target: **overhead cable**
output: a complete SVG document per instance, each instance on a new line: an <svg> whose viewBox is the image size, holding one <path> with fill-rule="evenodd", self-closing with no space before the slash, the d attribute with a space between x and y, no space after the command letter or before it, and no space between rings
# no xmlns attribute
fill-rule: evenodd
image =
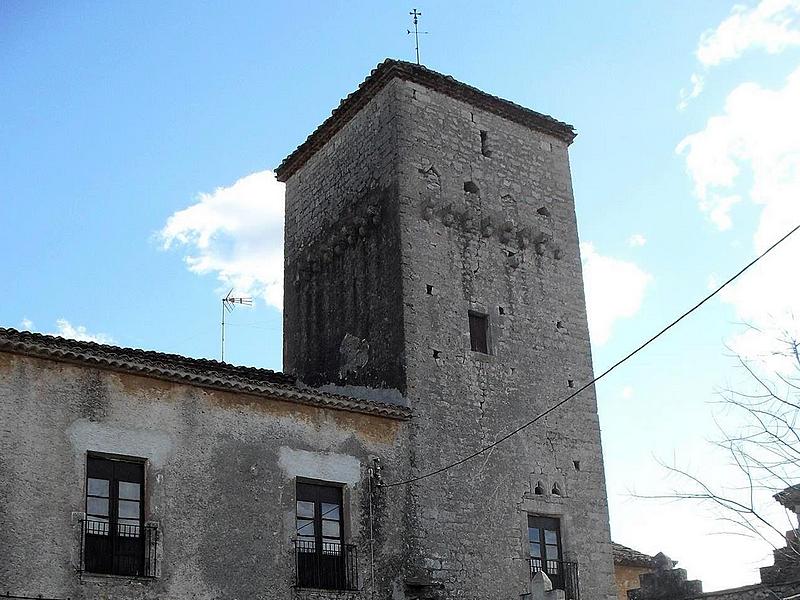
<svg viewBox="0 0 800 600"><path fill-rule="evenodd" d="M426 479L450 470L479 456L501 444L559 408L605 377L621 365L626 362L702 306L753 266L792 235L800 228L798 224L714 290L628 354L616 362L599 375L588 382L569 395L537 415L532 419L503 435L493 442L449 464L418 476L395 482L383 483L379 486L388 488L402 486Z"/></svg>

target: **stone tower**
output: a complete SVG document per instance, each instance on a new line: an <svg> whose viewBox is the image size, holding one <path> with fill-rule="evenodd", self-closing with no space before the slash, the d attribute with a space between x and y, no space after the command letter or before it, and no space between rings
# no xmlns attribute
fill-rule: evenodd
<svg viewBox="0 0 800 600"><path fill-rule="evenodd" d="M593 377L568 151L575 134L572 127L417 65L389 60L383 62L277 170L279 180L286 182L284 368L312 386L406 404L412 408L410 473L385 473L386 481L430 472L480 448L533 417ZM406 529L399 540L406 550L403 577L391 583L393 598L516 598L528 587L531 555L545 554L565 569L577 563L581 599L614 598L606 493L595 396L592 388L556 412L478 458L443 473L406 486L382 490L384 503L403 505Z"/></svg>

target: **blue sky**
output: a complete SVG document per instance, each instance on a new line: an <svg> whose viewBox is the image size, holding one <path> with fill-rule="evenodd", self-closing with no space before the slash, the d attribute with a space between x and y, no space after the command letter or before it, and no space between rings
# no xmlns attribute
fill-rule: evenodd
<svg viewBox="0 0 800 600"><path fill-rule="evenodd" d="M280 286L281 190L270 173L384 57L414 59L407 5L396 2L238 2L38 3L7 0L0 5L0 247L0 279L6 283L0 305L0 324L196 356L218 358L220 298L230 288L256 296L256 306L230 314L226 359L238 363L281 368ZM577 126L571 157L593 337L595 369L599 372L705 293L710 282L724 278L800 219L800 124L800 3L796 0L752 0L737 7L727 1L697 2L426 2L416 5L423 12L422 61L429 67ZM744 320L768 328L799 307L795 260L800 245L787 243L758 273L696 315L598 386L614 539L647 552L666 551L711 589L757 581L756 567L769 559L769 548L746 539L714 534L727 528L700 506L638 499L630 494L656 494L681 484L667 478L657 460L674 461L719 482L727 476L725 460L711 452L705 440L716 436L713 415L715 392L739 378L726 346L745 352L762 346L738 324Z"/></svg>

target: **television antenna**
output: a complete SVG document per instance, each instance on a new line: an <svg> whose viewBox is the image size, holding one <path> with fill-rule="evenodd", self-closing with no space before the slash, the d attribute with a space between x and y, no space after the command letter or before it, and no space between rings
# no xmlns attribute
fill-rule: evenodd
<svg viewBox="0 0 800 600"><path fill-rule="evenodd" d="M422 16L422 12L418 12L415 7L409 14L413 17L413 22L414 28L413 32L415 36L416 64L420 65L419 36L421 34L430 34L426 31L418 31L418 18ZM410 35L413 31L407 28L407 34Z"/></svg>
<svg viewBox="0 0 800 600"><path fill-rule="evenodd" d="M225 340L225 318L226 312L232 312L236 305L251 306L253 305L253 299L250 297L232 297L233 288L232 288L221 301L222 305L221 334L221 362L224 362Z"/></svg>

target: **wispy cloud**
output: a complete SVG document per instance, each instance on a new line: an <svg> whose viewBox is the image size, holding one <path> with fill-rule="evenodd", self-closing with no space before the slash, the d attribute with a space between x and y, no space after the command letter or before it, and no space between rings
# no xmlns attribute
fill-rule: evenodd
<svg viewBox="0 0 800 600"><path fill-rule="evenodd" d="M171 215L159 235L163 248L180 247L185 251L184 260L189 270L198 274L214 274L224 286L234 287L237 292L260 296L270 305L281 310L283 294L283 247L284 185L276 180L273 171L266 170L243 177L228 187L220 187L210 193L200 193L194 204Z"/></svg>
<svg viewBox="0 0 800 600"><path fill-rule="evenodd" d="M104 333L90 333L84 325L74 325L64 318L61 318L56 321L56 331L48 334L82 341L88 341L105 344L111 344L115 342L112 337Z"/></svg>
<svg viewBox="0 0 800 600"><path fill-rule="evenodd" d="M589 242L581 243L581 250L589 326L593 343L600 345L606 343L611 336L615 324L618 320L632 317L638 313L641 307L647 287L653 277L634 263L603 255L597 252L593 244Z"/></svg>
<svg viewBox="0 0 800 600"><path fill-rule="evenodd" d="M690 79L691 87L690 89L682 88L680 92L680 100L677 108L682 111L689 105L690 101L699 96L702 92L705 86L705 76L696 73L691 75Z"/></svg>
<svg viewBox="0 0 800 600"><path fill-rule="evenodd" d="M733 7L731 14L715 28L704 32L701 36L696 53L699 62L706 67L714 67L724 62L738 58L751 49L760 49L772 54L777 54L791 46L800 46L800 0L763 0L753 7L748 7L740 4Z"/></svg>
<svg viewBox="0 0 800 600"><path fill-rule="evenodd" d="M646 244L647 240L643 234L639 233L635 233L630 236L627 241L628 246L635 248L636 247L642 247Z"/></svg>
<svg viewBox="0 0 800 600"><path fill-rule="evenodd" d="M800 120L796 117L800 100L800 67L790 75L782 89L768 89L754 83L745 83L733 90L727 98L723 112L709 119L704 129L686 137L677 148L677 152L683 155L694 186L700 209L722 229L732 226L731 205L747 199L761 210L753 238L754 253L761 252L793 226L800 223ZM800 314L800 280L795 276L796 258L800 253L800 239L790 239L786 244L722 293L723 300L734 305L738 318L765 330L777 325L782 328L788 326L787 315ZM750 188L745 196L739 188L751 182Z"/></svg>
<svg viewBox="0 0 800 600"><path fill-rule="evenodd" d="M791 47L800 46L800 0L762 0L754 6L735 5L728 16L714 28L708 30L701 34L695 53L701 69L705 72L723 63L735 60L751 50L761 50L771 54L778 54ZM705 87L706 75L702 73L694 73L691 77L689 89L681 89L678 110L684 110L691 100L699 96Z"/></svg>

